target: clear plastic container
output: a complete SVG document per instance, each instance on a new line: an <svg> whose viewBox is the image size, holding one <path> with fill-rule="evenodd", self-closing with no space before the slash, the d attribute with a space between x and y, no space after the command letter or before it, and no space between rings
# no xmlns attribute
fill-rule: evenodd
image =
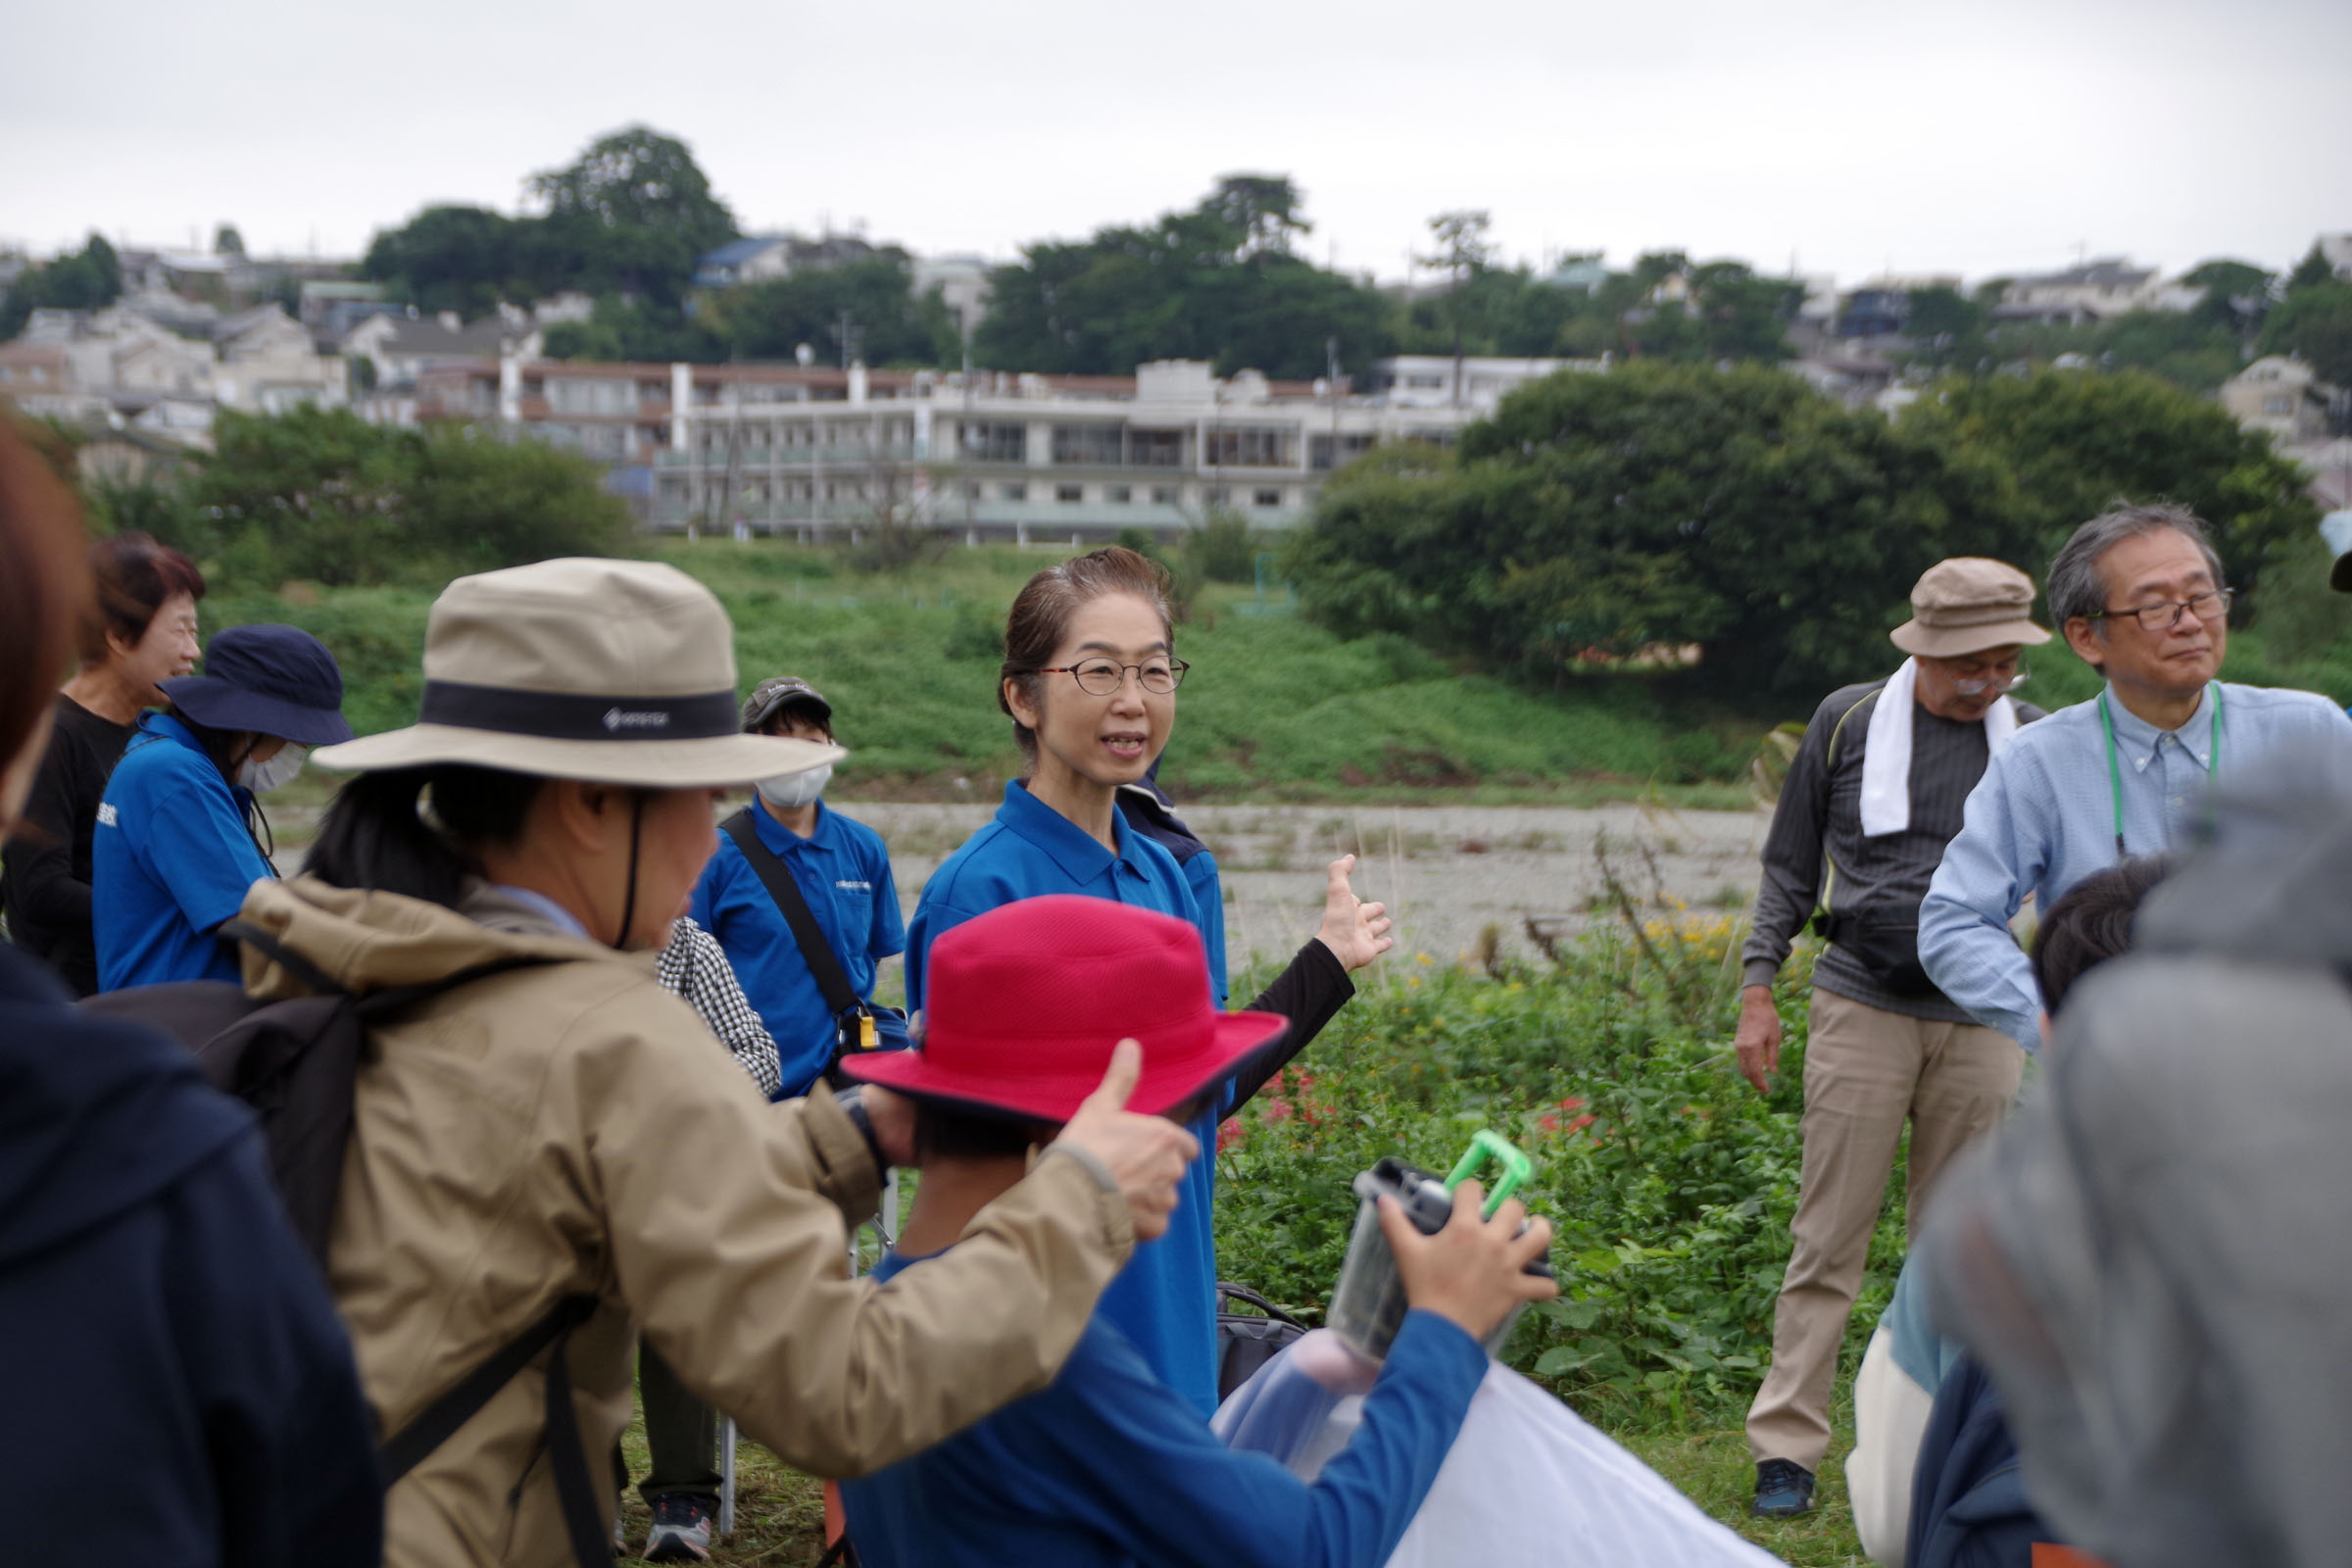
<svg viewBox="0 0 2352 1568"><path fill-rule="evenodd" d="M1489 1156L1500 1160L1505 1171L1487 1198L1486 1211L1491 1214L1533 1171L1525 1155L1498 1135L1483 1130L1447 1178L1443 1178L1392 1156L1381 1159L1372 1169L1358 1174L1351 1185L1360 1202L1349 1246L1325 1317L1329 1326L1358 1351L1375 1360L1384 1359L1408 1307L1394 1254L1379 1222L1377 1200L1382 1195L1395 1199L1422 1235L1434 1234L1445 1226L1452 1211L1451 1190ZM1500 1351L1525 1305L1513 1309L1483 1343L1491 1355ZM1552 1278L1554 1270L1546 1257L1530 1262L1526 1272Z"/></svg>

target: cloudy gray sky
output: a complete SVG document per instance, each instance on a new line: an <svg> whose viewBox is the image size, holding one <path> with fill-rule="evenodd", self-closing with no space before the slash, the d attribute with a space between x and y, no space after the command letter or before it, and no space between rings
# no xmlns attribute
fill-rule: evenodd
<svg viewBox="0 0 2352 1568"><path fill-rule="evenodd" d="M106 6L9 0L10 81L0 103L0 240L46 252L93 228L137 242L181 244L230 220L254 252L356 255L372 232L436 200L517 208L528 172L564 162L596 134L640 120L685 139L747 228L815 228L824 218L916 248L1010 256L1019 244L1191 204L1224 171L1286 172L1306 190L1316 258L1394 277L1439 210L1487 207L1508 255L1600 248L1615 265L1667 246L1856 278L1886 269L1987 274L2065 265L2083 247L2181 268L2215 254L2290 266L2319 230L2352 228L2352 6L2337 0L1794 0L1779 5L1701 0L1643 7L1555 1L1222 0L1152 8L1054 0L811 0L730 6L577 0L430 0L368 8L326 0L118 0Z"/></svg>

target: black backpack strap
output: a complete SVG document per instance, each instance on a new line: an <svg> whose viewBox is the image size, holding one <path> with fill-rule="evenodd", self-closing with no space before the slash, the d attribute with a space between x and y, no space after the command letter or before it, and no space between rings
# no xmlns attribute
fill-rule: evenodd
<svg viewBox="0 0 2352 1568"><path fill-rule="evenodd" d="M555 1339L546 1374L544 1434L559 1499L578 1568L611 1568L612 1550L600 1508L574 1402L566 1358L568 1328ZM593 1298L570 1298L585 1302L588 1311L594 1308Z"/></svg>
<svg viewBox="0 0 2352 1568"><path fill-rule="evenodd" d="M215 928L216 935L224 940L251 947L284 969L315 995L330 996L341 994L344 988L304 956L279 942L270 931L253 922L233 917Z"/></svg>
<svg viewBox="0 0 2352 1568"><path fill-rule="evenodd" d="M787 867L760 840L748 806L728 818L721 827L737 845L790 927L804 957L829 1007L836 1016L863 1006L822 934L806 900Z"/></svg>
<svg viewBox="0 0 2352 1568"><path fill-rule="evenodd" d="M383 1443L378 1453L384 1486L390 1487L445 1442L539 1353L589 1318L598 1303L593 1296L575 1295L563 1298L540 1319L494 1353ZM551 1389L560 1363L551 1363Z"/></svg>
<svg viewBox="0 0 2352 1568"><path fill-rule="evenodd" d="M1305 1325L1294 1315L1271 1301L1253 1289L1231 1282L1219 1281L1216 1285L1216 1294L1220 1299L1231 1298L1252 1306L1271 1319L1305 1331Z"/></svg>
<svg viewBox="0 0 2352 1568"><path fill-rule="evenodd" d="M575 1558L581 1568L610 1568L611 1554L572 1395L566 1355L569 1333L592 1315L599 1302L592 1295L565 1296L538 1321L501 1348L391 1437L379 1448L379 1469L387 1490L457 1432L541 1351L553 1347L546 1371L544 1433L551 1467Z"/></svg>

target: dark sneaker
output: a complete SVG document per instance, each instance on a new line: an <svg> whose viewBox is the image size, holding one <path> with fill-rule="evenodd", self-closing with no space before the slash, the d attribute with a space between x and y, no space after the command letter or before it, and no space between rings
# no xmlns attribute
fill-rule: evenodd
<svg viewBox="0 0 2352 1568"><path fill-rule="evenodd" d="M1816 1480L1815 1474L1789 1460L1772 1459L1758 1462L1755 1495L1749 1512L1758 1518L1787 1518L1808 1513L1812 1508Z"/></svg>
<svg viewBox="0 0 2352 1568"><path fill-rule="evenodd" d="M712 1511L709 1500L697 1494L673 1493L657 1495L652 1501L652 1524L643 1554L644 1561L659 1563L709 1561L712 1531Z"/></svg>

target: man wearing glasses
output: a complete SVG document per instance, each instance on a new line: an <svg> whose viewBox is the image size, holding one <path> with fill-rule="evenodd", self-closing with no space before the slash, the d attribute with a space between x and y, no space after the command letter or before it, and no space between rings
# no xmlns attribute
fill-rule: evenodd
<svg viewBox="0 0 2352 1568"><path fill-rule="evenodd" d="M1743 957L1745 983L1736 1043L1741 1071L1764 1094L1783 1040L1772 981L1807 918L1831 943L1815 964L1803 1087L1802 1164L1790 1260L1777 1303L1773 1362L1746 1420L1757 1476L1753 1512L1768 1518L1807 1512L1831 1434L1830 1407L1842 1341L1905 1121L1912 1126L1907 1194L1915 1226L1922 1197L1950 1154L1999 1121L2022 1077L2023 1053L1998 1031L1982 1027L1929 981L1918 955L1919 905L1972 789L2021 726L2042 714L2006 694L2025 681L2021 651L2051 636L2032 621L2033 580L1999 561L1960 557L1931 566L1912 591L1913 617L1889 635L1909 657L1891 677L1833 692L1815 712L1784 785L1762 857L1764 874Z"/></svg>
<svg viewBox="0 0 2352 1568"><path fill-rule="evenodd" d="M2352 719L2320 695L2220 682L2231 598L2203 523L2183 507L2162 504L2119 507L2080 526L2054 559L2048 582L2049 608L2072 649L2106 678L2099 697L2053 713L1994 760L1967 802L1965 826L1947 850L1920 912L1920 954L1930 978L1975 1017L2035 1050L2041 1002L2030 964L2007 926L2028 896L2045 908L2082 878L2129 856L2152 856L2186 847L2208 811L2210 790L2251 778L2267 755L2299 736L2352 763Z"/></svg>

